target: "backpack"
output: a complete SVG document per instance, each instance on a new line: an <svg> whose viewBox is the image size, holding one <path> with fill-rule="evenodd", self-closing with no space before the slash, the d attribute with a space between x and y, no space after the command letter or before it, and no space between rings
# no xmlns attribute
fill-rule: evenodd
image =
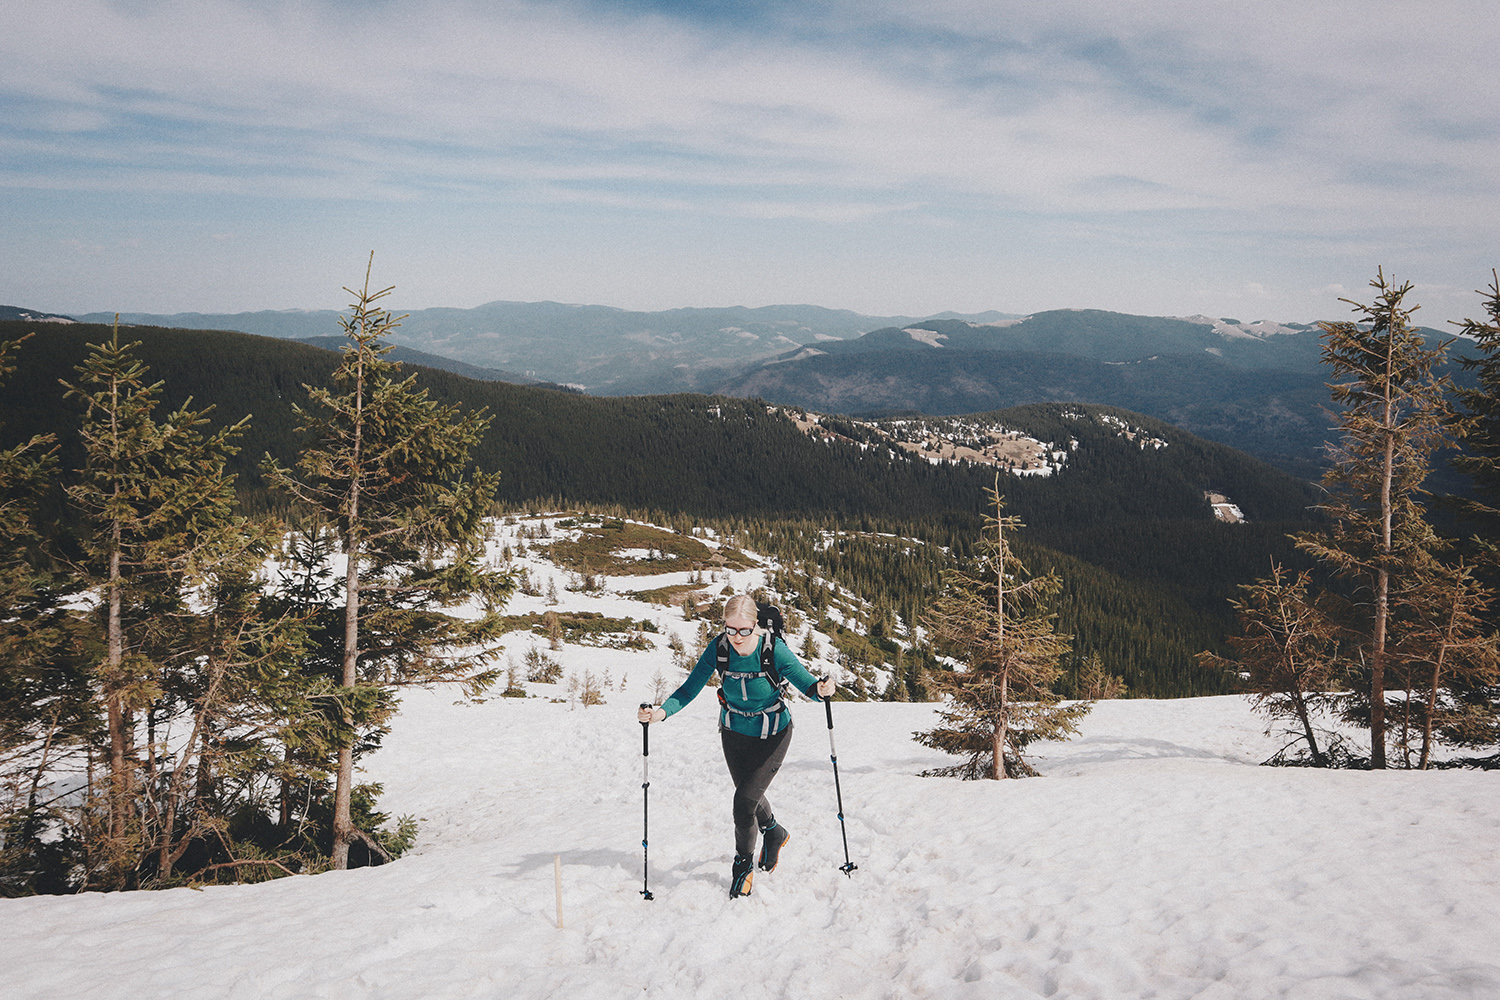
<svg viewBox="0 0 1500 1000"><path fill-rule="evenodd" d="M762 739L769 734L770 718L785 709L784 697L789 682L781 675L775 664L774 648L777 641L783 639L784 618L776 605L757 602L757 625L766 631L760 650L761 673L730 671L728 667L731 651L727 635L721 632L715 641L717 668L722 680L718 696L722 708L725 712L748 716L763 716ZM771 706L759 712L748 713L730 706L723 692L722 684L732 680L739 680L743 686L748 679L762 675L769 679L778 692L778 700Z"/></svg>

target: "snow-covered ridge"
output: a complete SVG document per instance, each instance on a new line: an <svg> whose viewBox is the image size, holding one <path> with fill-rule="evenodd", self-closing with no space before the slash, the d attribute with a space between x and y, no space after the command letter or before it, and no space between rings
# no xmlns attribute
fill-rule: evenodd
<svg viewBox="0 0 1500 1000"><path fill-rule="evenodd" d="M1246 323L1199 315L1172 318L1191 323L1210 326L1215 333L1226 339L1245 339L1264 340L1274 336L1289 335L1304 332L1305 328L1286 325L1272 321L1262 320Z"/></svg>
<svg viewBox="0 0 1500 1000"><path fill-rule="evenodd" d="M874 420L826 416L811 411L768 406L768 413L785 415L804 434L829 443L840 441L866 450L883 446L892 454L921 459L933 464L966 463L996 466L1016 476L1050 476L1063 469L1079 442L1075 438L1062 443L1041 440L995 422L975 420L971 417L929 417ZM1160 450L1170 446L1167 440L1112 414L1103 413L1092 416L1083 410L1065 409L1060 416L1076 420L1091 420L1142 450Z"/></svg>
<svg viewBox="0 0 1500 1000"><path fill-rule="evenodd" d="M1153 450L1163 449L1169 446L1169 442L1129 423L1122 419L1109 414L1099 414L1097 419L1101 423L1116 430L1119 436L1136 444L1142 450L1149 448Z"/></svg>
<svg viewBox="0 0 1500 1000"><path fill-rule="evenodd" d="M40 314L36 314L26 311L21 311L17 315L20 320L30 322L62 324L74 324L79 322L67 316Z"/></svg>

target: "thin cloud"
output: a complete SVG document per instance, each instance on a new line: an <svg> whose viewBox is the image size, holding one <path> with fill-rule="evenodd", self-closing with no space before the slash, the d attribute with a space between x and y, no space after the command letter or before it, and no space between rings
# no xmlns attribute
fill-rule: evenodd
<svg viewBox="0 0 1500 1000"><path fill-rule="evenodd" d="M690 186L703 174L737 176L744 185L823 183L908 201L913 189L930 188L1038 209L1118 211L1199 206L1330 205L1399 183L1418 188L1424 172L1471 176L1478 124L1462 123L1466 157L1368 161L1322 144L1386 122L1389 105L1370 99L1350 113L1351 82L1329 89L1337 114L1291 113L1306 89L1288 93L1287 76L1328 84L1329 70L1290 65L1280 50L1224 52L1209 23L1189 38L1149 23L1099 40L1107 8L1089 8L1094 35L1062 33L1065 9L1049 22L1021 18L1008 35L973 31L961 40L988 53L986 73L965 72L934 57L923 74L889 71L872 50L717 34L654 17L593 23L574 9L511 4L480 11L460 5L429 5L356 25L345 8L207 3L186 6L65 3L32 14L11 37L0 84L38 118L66 113L75 124L68 130L38 128L61 142L77 173L113 168L133 148L140 167L180 157L222 161L243 172L275 174L292 163L363 191L422 185L423 174L483 180L497 173L594 170L616 182L647 167ZM64 24L93 24L67 62L41 56ZM948 27L981 20L974 6L954 5ZM916 53L954 39L913 35ZM293 175L285 181L294 197L306 181ZM1231 25L1243 37L1264 20ZM329 155L332 135L346 148L343 156ZM118 141L127 128L146 142ZM428 145L414 163L411 145Z"/></svg>
<svg viewBox="0 0 1500 1000"><path fill-rule="evenodd" d="M1063 0L1043 5L962 0L760 3L742 18L678 3L389 3L65 0L12 6L0 44L0 187L16 192L169 193L265 200L643 213L668 219L785 220L837 227L896 220L933 232L977 224L1076 232L1130 252L1298 257L1400 250L1434 256L1442 244L1487 245L1500 213L1500 76L1488 71L1500 30L1487 5L1310 0L1239 5L1163 0L1149 5ZM1245 289L1243 276L1211 287ZM1267 279L1268 289L1308 286Z"/></svg>

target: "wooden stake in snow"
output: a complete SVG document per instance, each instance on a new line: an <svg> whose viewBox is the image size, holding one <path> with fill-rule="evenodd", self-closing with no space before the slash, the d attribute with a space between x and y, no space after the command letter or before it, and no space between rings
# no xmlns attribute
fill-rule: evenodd
<svg viewBox="0 0 1500 1000"><path fill-rule="evenodd" d="M562 907L561 874L560 855L554 855L554 867L557 919L556 923L559 930L563 929Z"/></svg>

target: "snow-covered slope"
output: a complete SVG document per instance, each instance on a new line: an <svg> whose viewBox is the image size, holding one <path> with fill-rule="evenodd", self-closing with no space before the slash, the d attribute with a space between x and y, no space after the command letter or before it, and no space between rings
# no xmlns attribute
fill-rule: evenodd
<svg viewBox="0 0 1500 1000"><path fill-rule="evenodd" d="M845 877L822 706L799 702L792 750L770 793L779 819L793 834L777 872L759 875L750 898L729 900L730 788L719 751L711 692L651 732L650 902L642 899L641 729L633 713L671 657L664 644L649 652L568 647L556 655L568 670L609 672L606 704L587 708L537 698L461 703L453 691L410 691L384 749L367 761L365 777L386 784L382 808L422 818L419 847L393 865L239 887L0 900L0 995L10 998L579 998L1206 998L1475 998L1500 996L1494 938L1500 919L1500 805L1494 773L1326 772L1255 767L1278 746L1239 698L1100 703L1071 743L1041 747L1039 780L967 783L915 776L941 759L909 738L934 720L931 704L840 703L833 706L849 843L858 870ZM562 926L557 927L553 856L561 856ZM533 640L512 636L518 655Z"/></svg>

